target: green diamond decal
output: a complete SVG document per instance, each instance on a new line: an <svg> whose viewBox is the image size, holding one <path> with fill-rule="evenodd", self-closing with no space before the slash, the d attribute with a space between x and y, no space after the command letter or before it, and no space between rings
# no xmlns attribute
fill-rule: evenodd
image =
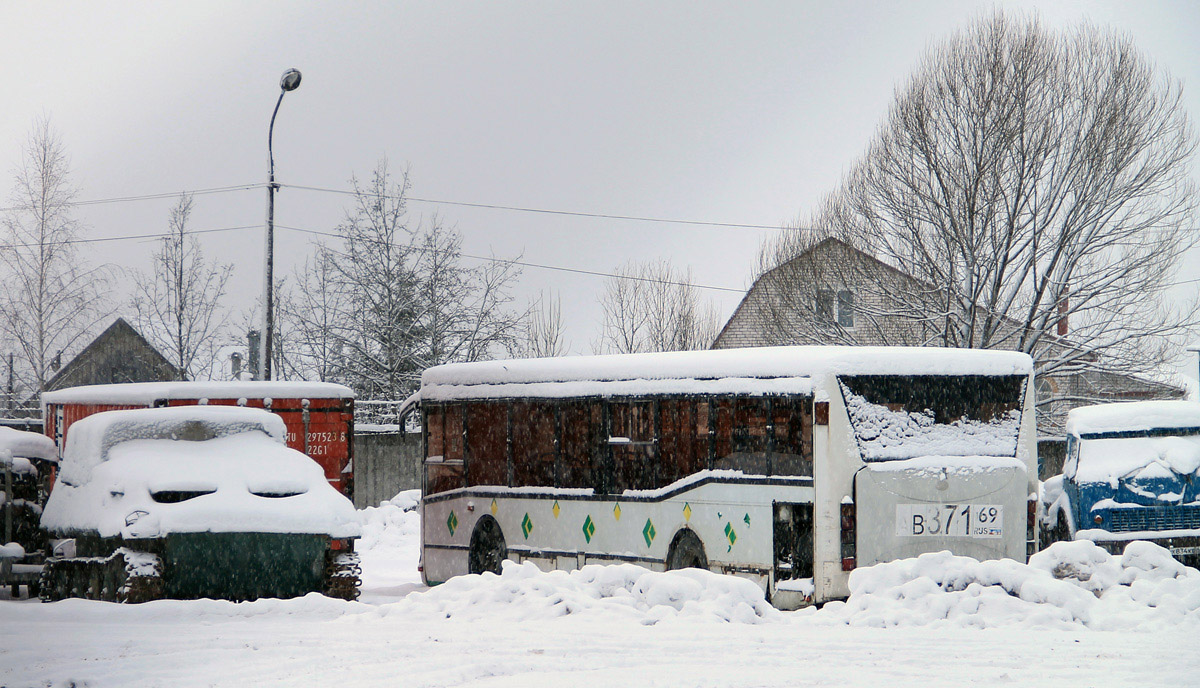
<svg viewBox="0 0 1200 688"><path fill-rule="evenodd" d="M750 517L748 513L746 513L743 520L749 528L751 521Z"/></svg>
<svg viewBox="0 0 1200 688"><path fill-rule="evenodd" d="M733 545L734 545L737 539L736 533L731 524L727 523L724 530L726 536L729 543L729 550L730 552Z"/></svg>
<svg viewBox="0 0 1200 688"><path fill-rule="evenodd" d="M533 529L533 523L527 512L522 521L521 525L521 529L525 539L528 539L530 533Z"/></svg>
<svg viewBox="0 0 1200 688"><path fill-rule="evenodd" d="M456 515L453 510L451 511L447 520L447 526L451 536L453 536L458 524L458 520Z"/></svg>
<svg viewBox="0 0 1200 688"><path fill-rule="evenodd" d="M649 547L656 535L656 531L650 519L647 520L642 532L647 546Z"/></svg>
<svg viewBox="0 0 1200 688"><path fill-rule="evenodd" d="M589 514L586 518L582 528L582 531L585 536L585 540L589 543L595 531L595 526Z"/></svg>

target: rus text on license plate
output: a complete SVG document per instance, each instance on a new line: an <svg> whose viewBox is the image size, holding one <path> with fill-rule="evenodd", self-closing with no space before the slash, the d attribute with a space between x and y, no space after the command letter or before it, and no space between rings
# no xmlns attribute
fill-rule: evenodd
<svg viewBox="0 0 1200 688"><path fill-rule="evenodd" d="M1000 538L1003 534L1003 507L998 505L960 504L898 504L896 508L896 536L941 536L987 538Z"/></svg>

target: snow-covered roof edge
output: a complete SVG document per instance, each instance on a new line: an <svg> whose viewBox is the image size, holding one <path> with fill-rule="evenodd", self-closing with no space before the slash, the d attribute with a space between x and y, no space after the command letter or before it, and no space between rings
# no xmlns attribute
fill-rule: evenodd
<svg viewBox="0 0 1200 688"><path fill-rule="evenodd" d="M921 347L858 347L788 346L700 351L504 360L443 365L427 369L422 376L422 398L429 399L480 396L468 388L475 386L504 386L516 391L519 385L560 385L567 383L617 383L693 380L700 381L816 378L824 374L1005 375L1029 375L1033 368L1032 358L1019 352Z"/></svg>
<svg viewBox="0 0 1200 688"><path fill-rule="evenodd" d="M160 399L257 399L274 398L285 399L308 398L351 398L355 396L352 389L341 384L321 382L285 381L175 381L81 386L46 392L42 396L42 405L72 403L142 405L149 405Z"/></svg>
<svg viewBox="0 0 1200 688"><path fill-rule="evenodd" d="M1159 400L1100 404L1069 410L1065 433L1077 435L1112 432L1124 432L1160 429L1200 427L1200 403L1193 401L1171 400Z"/></svg>

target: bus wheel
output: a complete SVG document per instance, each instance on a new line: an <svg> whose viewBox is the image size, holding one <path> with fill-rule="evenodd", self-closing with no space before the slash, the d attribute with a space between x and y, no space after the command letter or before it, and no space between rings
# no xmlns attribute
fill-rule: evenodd
<svg viewBox="0 0 1200 688"><path fill-rule="evenodd" d="M703 545L698 536L691 529L685 529L678 532L671 543L666 561L666 570L675 570L687 568L693 568L708 569L708 562Z"/></svg>
<svg viewBox="0 0 1200 688"><path fill-rule="evenodd" d="M474 574L486 572L501 573L501 562L506 559L508 555L506 543L498 522L490 516L484 516L477 522L471 538L469 556L469 573Z"/></svg>

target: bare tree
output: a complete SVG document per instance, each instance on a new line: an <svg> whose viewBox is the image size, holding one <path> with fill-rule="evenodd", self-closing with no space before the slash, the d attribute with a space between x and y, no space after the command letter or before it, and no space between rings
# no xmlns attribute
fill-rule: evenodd
<svg viewBox="0 0 1200 688"><path fill-rule="evenodd" d="M717 335L719 318L711 302L702 299L698 288L692 283L690 270L677 272L669 261L643 263L631 262L617 269L616 276L609 279L600 301L604 316L602 333L594 348L599 352L622 353L708 349Z"/></svg>
<svg viewBox="0 0 1200 688"><path fill-rule="evenodd" d="M422 369L441 363L478 360L514 352L521 340L526 314L512 309L511 288L521 273L517 261L493 259L476 268L462 266L461 235L434 217L422 223L408 217L406 197L410 185L407 170L394 180L386 160L380 162L366 185L353 180L356 201L338 230L340 243L318 247L318 261L297 295L289 300L297 345L310 362L324 368L317 373L338 376L365 398L402 399L417 388Z"/></svg>
<svg viewBox="0 0 1200 688"><path fill-rule="evenodd" d="M229 315L219 306L233 267L228 264L208 264L196 238L186 233L193 206L192 196L183 194L169 213L169 234L163 238L159 249L153 258L153 269L148 273L133 271L135 284L132 305L139 330L164 353L176 368L180 379L195 379L198 374L211 369L215 352L215 344L222 335Z"/></svg>
<svg viewBox="0 0 1200 688"><path fill-rule="evenodd" d="M526 313L513 312L511 288L520 275L519 258L504 260L493 257L476 268L463 267L461 251L462 236L457 230L444 227L436 216L428 221L422 231L420 251L416 266L416 278L420 287L420 312L418 318L422 340L422 367L449 362L481 360L515 352L521 343Z"/></svg>
<svg viewBox="0 0 1200 688"><path fill-rule="evenodd" d="M301 378L341 382L346 380L343 339L346 335L343 317L348 311L346 307L348 296L340 283L334 256L326 247L317 244L313 255L296 271L294 287L287 290L280 300L281 328L290 333L288 350L295 355L288 358L284 367L297 373Z"/></svg>
<svg viewBox="0 0 1200 688"><path fill-rule="evenodd" d="M531 306L524 354L533 357L555 357L565 355L567 348L563 335L563 325L561 307L561 297L542 292Z"/></svg>
<svg viewBox="0 0 1200 688"><path fill-rule="evenodd" d="M106 267L94 268L78 257L74 243L81 228L71 213L76 192L71 182L69 164L62 142L47 117L35 121L14 174L14 187L10 197L14 206L4 219L6 245L0 253L4 273L0 296L0 326L19 351L31 389L42 391L52 372L52 364L78 345L110 311L105 298L108 271Z"/></svg>
<svg viewBox="0 0 1200 688"><path fill-rule="evenodd" d="M1084 25L1065 34L1047 31L1034 19L1017 20L999 13L979 21L932 51L900 91L875 141L813 220L819 234L838 236L914 279L899 293L892 283L863 281L857 305L889 321L889 327L852 333L898 343L1020 350L1034 355L1038 373L1048 378L1090 370L1154 374L1179 353L1178 343L1194 335L1196 304L1172 309L1163 298L1182 256L1200 237L1193 229L1198 195L1188 175L1197 140L1182 103L1180 85L1158 72L1125 36ZM775 267L786 264L813 238L795 231L770 250ZM861 261L837 277L844 282L862 278ZM1038 404L1055 403L1051 394Z"/></svg>

